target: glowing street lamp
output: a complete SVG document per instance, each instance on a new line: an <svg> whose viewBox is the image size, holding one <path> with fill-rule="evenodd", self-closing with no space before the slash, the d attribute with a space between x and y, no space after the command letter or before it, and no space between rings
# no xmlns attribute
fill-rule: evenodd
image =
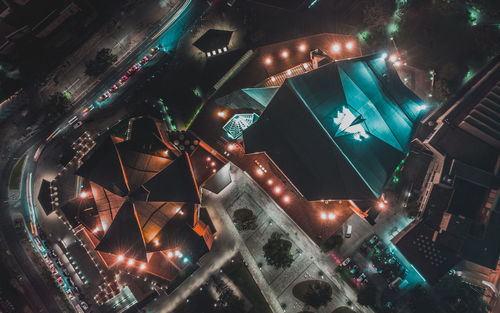
<svg viewBox="0 0 500 313"><path fill-rule="evenodd" d="M265 62L266 65L270 65L272 63L272 59L269 57L267 57L264 62Z"/></svg>
<svg viewBox="0 0 500 313"><path fill-rule="evenodd" d="M163 153L164 156L168 156L168 150L164 150Z"/></svg>
<svg viewBox="0 0 500 313"><path fill-rule="evenodd" d="M168 259L169 258L172 258L173 257L173 253L169 251L167 254Z"/></svg>
<svg viewBox="0 0 500 313"><path fill-rule="evenodd" d="M299 47L299 51L303 52L306 51L306 45L305 44L301 44Z"/></svg>
<svg viewBox="0 0 500 313"><path fill-rule="evenodd" d="M288 51L283 51L281 54L282 57L284 58L288 58L289 54Z"/></svg>
<svg viewBox="0 0 500 313"><path fill-rule="evenodd" d="M328 215L328 219L330 220L334 220L336 217L337 216L333 213L329 213Z"/></svg>
<svg viewBox="0 0 500 313"><path fill-rule="evenodd" d="M393 54L389 56L389 61L394 63L395 62L397 61L397 56L394 54Z"/></svg>
<svg viewBox="0 0 500 313"><path fill-rule="evenodd" d="M84 199L88 197L89 194L87 192L83 191L79 194L80 198Z"/></svg>
<svg viewBox="0 0 500 313"><path fill-rule="evenodd" d="M256 170L256 173L260 176L262 176L264 174L263 170L259 168L259 169Z"/></svg>
<svg viewBox="0 0 500 313"><path fill-rule="evenodd" d="M146 268L146 264L142 263L140 266L140 270L144 270Z"/></svg>
<svg viewBox="0 0 500 313"><path fill-rule="evenodd" d="M381 201L378 203L378 207L381 209L384 209L385 207L385 203Z"/></svg>
<svg viewBox="0 0 500 313"><path fill-rule="evenodd" d="M221 118L225 118L227 114L226 113L225 111L221 110L217 112L217 116Z"/></svg>
<svg viewBox="0 0 500 313"><path fill-rule="evenodd" d="M321 212L320 217L322 218L320 219L326 220L327 218L327 214L325 212Z"/></svg>
<svg viewBox="0 0 500 313"><path fill-rule="evenodd" d="M154 240L153 241L155 246L159 246L159 239L158 238L154 238Z"/></svg>
<svg viewBox="0 0 500 313"><path fill-rule="evenodd" d="M233 151L236 147L236 145L234 144L229 144L227 148L228 151Z"/></svg>
<svg viewBox="0 0 500 313"><path fill-rule="evenodd" d="M208 156L206 159L207 162L210 162L211 161L211 157Z"/></svg>
<svg viewBox="0 0 500 313"><path fill-rule="evenodd" d="M118 255L117 260L120 262L124 260L124 256L122 255Z"/></svg>
<svg viewBox="0 0 500 313"><path fill-rule="evenodd" d="M278 186L277 185L274 189L274 191L277 195L278 194L281 192L281 188Z"/></svg>
<svg viewBox="0 0 500 313"><path fill-rule="evenodd" d="M353 42L350 42L346 43L346 47L349 51L350 50L352 49L354 45Z"/></svg>
<svg viewBox="0 0 500 313"><path fill-rule="evenodd" d="M339 44L335 43L337 44L333 44L332 47L332 51L336 53L340 52L340 48L341 48Z"/></svg>
<svg viewBox="0 0 500 313"><path fill-rule="evenodd" d="M289 196L285 196L284 195L283 200L285 203L289 203L290 201L290 197Z"/></svg>
<svg viewBox="0 0 500 313"><path fill-rule="evenodd" d="M268 185L272 185L273 184L273 180L272 179L268 179L267 182Z"/></svg>
<svg viewBox="0 0 500 313"><path fill-rule="evenodd" d="M130 267L132 265L136 262L132 259L129 259L127 263Z"/></svg>

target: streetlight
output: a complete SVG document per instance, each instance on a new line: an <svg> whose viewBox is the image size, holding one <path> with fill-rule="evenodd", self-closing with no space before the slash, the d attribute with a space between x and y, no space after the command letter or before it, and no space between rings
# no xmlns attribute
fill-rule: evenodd
<svg viewBox="0 0 500 313"><path fill-rule="evenodd" d="M283 200L285 203L289 203L290 202L290 198L288 195L283 197Z"/></svg>
<svg viewBox="0 0 500 313"><path fill-rule="evenodd" d="M286 50L282 52L281 55L283 58L288 58L289 55L288 50L287 52Z"/></svg>
<svg viewBox="0 0 500 313"><path fill-rule="evenodd" d="M217 116L221 118L225 118L227 114L226 113L225 111L221 110L217 112Z"/></svg>
<svg viewBox="0 0 500 313"><path fill-rule="evenodd" d="M332 45L332 51L336 53L340 52L340 45L337 43L336 43Z"/></svg>
<svg viewBox="0 0 500 313"><path fill-rule="evenodd" d="M322 218L320 219L326 220L327 218L327 214L325 212L321 212L320 217Z"/></svg>
<svg viewBox="0 0 500 313"><path fill-rule="evenodd" d="M88 197L88 193L84 191L82 191L79 196L80 196L80 198L84 199Z"/></svg>
<svg viewBox="0 0 500 313"><path fill-rule="evenodd" d="M269 57L265 58L265 61L264 61L266 65L270 65L272 63L272 59Z"/></svg>
<svg viewBox="0 0 500 313"><path fill-rule="evenodd" d="M354 45L353 42L350 42L346 43L346 47L349 51L350 50L352 49Z"/></svg>
<svg viewBox="0 0 500 313"><path fill-rule="evenodd" d="M336 217L337 216L333 213L329 213L328 215L328 219L330 220L334 220Z"/></svg>

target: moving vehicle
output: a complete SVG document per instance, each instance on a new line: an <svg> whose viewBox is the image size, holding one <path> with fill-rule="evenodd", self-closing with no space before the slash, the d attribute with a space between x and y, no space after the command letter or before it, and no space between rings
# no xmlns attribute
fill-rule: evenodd
<svg viewBox="0 0 500 313"><path fill-rule="evenodd" d="M78 121L77 123L73 125L73 128L76 129L80 127L83 123L83 121Z"/></svg>
<svg viewBox="0 0 500 313"><path fill-rule="evenodd" d="M41 144L36 151L33 158L36 163L39 158L45 147L45 144Z"/></svg>
<svg viewBox="0 0 500 313"><path fill-rule="evenodd" d="M350 238L351 237L352 229L352 225L348 224L347 227L347 229L345 235L346 238Z"/></svg>
<svg viewBox="0 0 500 313"><path fill-rule="evenodd" d="M155 47L151 49L150 52L153 56L155 54L159 51L159 47Z"/></svg>
<svg viewBox="0 0 500 313"><path fill-rule="evenodd" d="M126 75L125 75L119 80L119 84L123 84L127 81L129 77Z"/></svg>
<svg viewBox="0 0 500 313"><path fill-rule="evenodd" d="M113 85L108 91L108 92L113 93L117 91L118 90L118 86L117 85Z"/></svg>
<svg viewBox="0 0 500 313"><path fill-rule="evenodd" d="M127 72L127 75L130 76L131 76L138 70L138 66L136 65L132 66Z"/></svg>
<svg viewBox="0 0 500 313"><path fill-rule="evenodd" d="M66 285L63 279L59 276L58 278L57 276L57 280L59 284L61 287L65 287Z"/></svg>
<svg viewBox="0 0 500 313"><path fill-rule="evenodd" d="M110 96L109 92L104 93L101 97L98 97L100 98L96 101L99 103L103 102L105 100Z"/></svg>
<svg viewBox="0 0 500 313"><path fill-rule="evenodd" d="M139 62L139 64L143 65L149 61L149 58L146 56L142 58Z"/></svg>

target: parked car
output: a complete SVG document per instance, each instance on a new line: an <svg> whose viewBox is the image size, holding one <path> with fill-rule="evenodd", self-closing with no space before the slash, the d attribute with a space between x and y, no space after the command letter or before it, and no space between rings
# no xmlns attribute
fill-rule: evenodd
<svg viewBox="0 0 500 313"><path fill-rule="evenodd" d="M118 86L117 85L113 85L108 91L108 92L113 93L117 91L118 90Z"/></svg>
<svg viewBox="0 0 500 313"><path fill-rule="evenodd" d="M88 310L89 307L88 306L86 302L82 301L80 303L81 308L85 311Z"/></svg>
<svg viewBox="0 0 500 313"><path fill-rule="evenodd" d="M349 257L345 259L341 264L342 267L347 266L351 261L351 260Z"/></svg>
<svg viewBox="0 0 500 313"><path fill-rule="evenodd" d="M142 65L146 64L149 60L150 59L146 56L144 57L138 62Z"/></svg>
<svg viewBox="0 0 500 313"><path fill-rule="evenodd" d="M135 65L133 66L127 71L127 75L130 76L132 76L136 71L137 73L138 68L138 67L139 66Z"/></svg>
<svg viewBox="0 0 500 313"><path fill-rule="evenodd" d="M56 264L60 266L61 267L63 267L63 263L60 261L61 260L57 258L56 260Z"/></svg>
<svg viewBox="0 0 500 313"><path fill-rule="evenodd" d="M69 288L67 291L66 289L66 293L72 301L73 299L74 301L75 297L73 293Z"/></svg>
<svg viewBox="0 0 500 313"><path fill-rule="evenodd" d="M103 102L105 100L110 96L109 92L107 92L100 96L99 99L96 101L99 103Z"/></svg>
<svg viewBox="0 0 500 313"><path fill-rule="evenodd" d="M51 271L54 275L58 274L58 272L54 265L52 263L49 267Z"/></svg>
<svg viewBox="0 0 500 313"><path fill-rule="evenodd" d="M62 271L64 274L64 275L68 276L69 275L69 271L64 267L63 266Z"/></svg>
<svg viewBox="0 0 500 313"><path fill-rule="evenodd" d="M347 229L345 235L346 238L350 238L351 237L352 229L352 225L348 224L347 227Z"/></svg>
<svg viewBox="0 0 500 313"><path fill-rule="evenodd" d="M365 273L361 272L361 273L357 279L358 282L362 282L365 278L366 280L366 276Z"/></svg>

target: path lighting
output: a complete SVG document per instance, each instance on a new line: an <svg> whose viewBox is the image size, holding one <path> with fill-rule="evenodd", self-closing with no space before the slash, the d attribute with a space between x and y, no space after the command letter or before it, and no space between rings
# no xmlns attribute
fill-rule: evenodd
<svg viewBox="0 0 500 313"><path fill-rule="evenodd" d="M208 156L206 159L207 162L210 162L211 161L211 157Z"/></svg>
<svg viewBox="0 0 500 313"><path fill-rule="evenodd" d="M269 57L267 57L264 62L265 62L266 65L270 65L272 63L272 59Z"/></svg>
<svg viewBox="0 0 500 313"><path fill-rule="evenodd" d="M397 56L394 54L393 54L389 56L389 61L392 62L396 62L397 60Z"/></svg>
<svg viewBox="0 0 500 313"><path fill-rule="evenodd" d="M156 237L153 241L155 246L159 246L159 239L157 238Z"/></svg>
<svg viewBox="0 0 500 313"><path fill-rule="evenodd" d="M167 254L168 259L169 258L172 258L173 257L173 253L169 251Z"/></svg>
<svg viewBox="0 0 500 313"><path fill-rule="evenodd" d="M209 164L213 167L217 166L215 165L217 164L213 161Z"/></svg>
<svg viewBox="0 0 500 313"><path fill-rule="evenodd" d="M337 44L333 44L332 47L332 51L336 53L340 52L340 45L336 43Z"/></svg>
<svg viewBox="0 0 500 313"><path fill-rule="evenodd" d="M289 203L290 201L290 197L289 196L285 196L284 195L283 200L285 203Z"/></svg>
<svg viewBox="0 0 500 313"><path fill-rule="evenodd" d="M278 194L281 192L281 188L278 186L277 185L274 189L274 191L277 195Z"/></svg>
<svg viewBox="0 0 500 313"><path fill-rule="evenodd" d="M306 51L306 45L305 44L301 44L299 47L299 50L302 52Z"/></svg>
<svg viewBox="0 0 500 313"><path fill-rule="evenodd" d="M132 259L129 259L127 263L130 267L132 265L136 262Z"/></svg>
<svg viewBox="0 0 500 313"><path fill-rule="evenodd" d="M282 57L284 58L288 58L289 54L288 51L283 51L281 54Z"/></svg>
<svg viewBox="0 0 500 313"><path fill-rule="evenodd" d="M267 182L268 185L272 185L273 184L273 180L272 179L268 179Z"/></svg>

